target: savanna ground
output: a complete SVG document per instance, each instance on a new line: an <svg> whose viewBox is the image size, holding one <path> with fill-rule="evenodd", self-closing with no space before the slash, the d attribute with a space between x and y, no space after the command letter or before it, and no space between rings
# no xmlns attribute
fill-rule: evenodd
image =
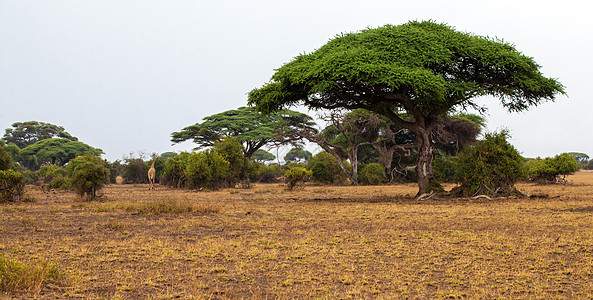
<svg viewBox="0 0 593 300"><path fill-rule="evenodd" d="M519 184L519 191L540 197L487 200L470 199L415 201L409 196L415 194L415 184L363 187L306 186L304 190L288 191L281 184L257 184L250 189L227 189L214 192L174 190L159 186L155 191L148 191L146 185L111 185L106 187L101 201L83 202L70 192L44 192L36 187L28 187L28 194L35 202L0 205L0 252L5 258L29 265L54 264L63 275L60 280L27 289L0 292L0 298L38 298L129 299L194 298L203 299L374 298L384 299L415 298L593 298L593 172L580 172L568 178L572 185L549 185Z"/></svg>

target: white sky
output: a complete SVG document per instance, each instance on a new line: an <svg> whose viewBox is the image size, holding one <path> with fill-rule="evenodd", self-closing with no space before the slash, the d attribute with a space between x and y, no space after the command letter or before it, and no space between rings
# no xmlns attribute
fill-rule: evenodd
<svg viewBox="0 0 593 300"><path fill-rule="evenodd" d="M301 53L314 51L337 34L390 24L401 24L411 20L432 20L447 23L460 30L503 39L514 44L519 51L536 59L546 76L557 78L565 85L568 95L520 114L507 114L494 99L483 99L490 109L488 120L489 131L507 127L513 136L512 142L526 157L548 156L571 151L585 152L593 157L593 141L589 132L593 124L589 74L593 66L593 24L591 17L593 2L578 0L551 1L513 0L482 1L468 0L365 1L337 0L317 0L283 1L273 0L151 1L104 0L100 1L0 0L0 133L14 122L36 120L64 126L67 131L89 145L103 149L107 159L114 160L132 152L160 153L194 148L190 142L171 147L170 134L213 114L246 105L247 93L268 81L275 69Z"/></svg>

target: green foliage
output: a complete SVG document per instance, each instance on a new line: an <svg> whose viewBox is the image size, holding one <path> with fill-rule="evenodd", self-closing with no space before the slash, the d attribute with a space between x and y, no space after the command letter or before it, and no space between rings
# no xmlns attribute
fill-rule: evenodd
<svg viewBox="0 0 593 300"><path fill-rule="evenodd" d="M188 187L196 189L203 188L217 189L223 187L228 183L226 179L230 172L231 166L229 162L225 160L221 154L213 150L208 150L190 154L185 171L185 175L188 179Z"/></svg>
<svg viewBox="0 0 593 300"><path fill-rule="evenodd" d="M5 170L9 169L13 167L12 158L12 157L9 151L5 149L5 147L1 145L0 146L0 170Z"/></svg>
<svg viewBox="0 0 593 300"><path fill-rule="evenodd" d="M335 157L326 151L323 151L313 156L310 160L308 164L312 173L313 179L317 182L329 184L343 184L346 180L347 177L345 173L340 167Z"/></svg>
<svg viewBox="0 0 593 300"><path fill-rule="evenodd" d="M484 140L478 142L474 145L465 148L454 161L456 170L455 175L456 181L461 184L460 189L461 194L468 196L469 195L485 194L494 196L499 194L506 195L516 194L515 183L524 177L523 159L519 153L507 140L509 136L508 131L503 131L499 133L487 133Z"/></svg>
<svg viewBox="0 0 593 300"><path fill-rule="evenodd" d="M578 164L583 165L584 165L589 161L589 157L586 153L576 152L569 152L568 154L572 156L576 159Z"/></svg>
<svg viewBox="0 0 593 300"><path fill-rule="evenodd" d="M308 151L301 148L293 148L289 150L289 151L284 157L284 161L289 162L308 162L308 160L312 157L312 153Z"/></svg>
<svg viewBox="0 0 593 300"><path fill-rule="evenodd" d="M49 283L54 284L62 284L66 279L66 274L58 268L57 264L48 264L46 261L37 266L28 264L23 264L5 257L1 252L0 254L0 291L7 292L14 292L16 291L41 289L42 286Z"/></svg>
<svg viewBox="0 0 593 300"><path fill-rule="evenodd" d="M12 124L12 128L6 129L3 139L6 143L13 143L21 149L45 139L51 139L56 138L67 139L73 141L79 140L67 133L63 127L47 123L35 121L29 121L27 122L19 122Z"/></svg>
<svg viewBox="0 0 593 300"><path fill-rule="evenodd" d="M286 170L281 167L278 163L274 163L269 165L262 164L258 164L253 175L252 180L257 182L268 183L278 182L280 178L282 178Z"/></svg>
<svg viewBox="0 0 593 300"><path fill-rule="evenodd" d="M262 149L258 149L258 150L254 152L254 153L251 157L254 161L262 163L262 162L266 162L274 160L277 157L271 153L266 151Z"/></svg>
<svg viewBox="0 0 593 300"><path fill-rule="evenodd" d="M370 163L362 166L362 167L358 176L359 182L366 185L378 185L383 184L387 182L387 178L385 172L385 168L381 164L375 163Z"/></svg>
<svg viewBox="0 0 593 300"><path fill-rule="evenodd" d="M0 170L0 203L5 202L16 202L24 200L25 188L25 184L23 176L20 172L15 171L11 169L6 170Z"/></svg>
<svg viewBox="0 0 593 300"><path fill-rule="evenodd" d="M124 166L122 165L120 160L115 160L114 162L110 163L106 161L105 160L106 166L109 170L109 183L114 184L117 182L117 178L118 176L122 176L124 172Z"/></svg>
<svg viewBox="0 0 593 300"><path fill-rule="evenodd" d="M434 179L440 182L455 182L455 165L452 158L440 155L438 155L433 158L433 173Z"/></svg>
<svg viewBox="0 0 593 300"><path fill-rule="evenodd" d="M558 182L558 175L568 175L578 171L579 166L575 157L567 153L563 153L552 157L554 158L547 157L543 159L539 158L530 160L526 163L527 172L532 180L545 183L551 183Z"/></svg>
<svg viewBox="0 0 593 300"><path fill-rule="evenodd" d="M73 188L79 196L84 197L88 200L94 200L97 195L97 191L99 191L109 179L109 170L102 159L87 152L84 156L80 156L70 161L66 168Z"/></svg>
<svg viewBox="0 0 593 300"><path fill-rule="evenodd" d="M31 170L37 170L41 165L48 164L52 164L60 166L64 166L72 159L85 153L89 153L95 156L100 156L104 152L100 149L94 148L82 142L65 139L45 139L37 142L22 149L19 157L23 166Z"/></svg>
<svg viewBox="0 0 593 300"><path fill-rule="evenodd" d="M176 154L172 157L166 160L162 178L161 179L161 184L178 188L186 187L187 180L188 178L185 173L189 160L191 154L187 152L181 152L180 154Z"/></svg>
<svg viewBox="0 0 593 300"><path fill-rule="evenodd" d="M244 154L245 150L237 138L228 138L215 143L214 150L221 155L223 159L229 163L229 169L226 175L227 186L228 184L230 186L239 181L246 179L250 168L249 161Z"/></svg>
<svg viewBox="0 0 593 300"><path fill-rule="evenodd" d="M41 180L46 183L48 188L55 189L67 189L71 187L71 185L68 179L68 172L64 167L60 167L55 165L44 165L37 171Z"/></svg>
<svg viewBox="0 0 593 300"><path fill-rule="evenodd" d="M129 158L125 160L125 164L123 167L123 175L124 183L129 183L141 184L148 183L148 171L149 167L146 162L139 158Z"/></svg>
<svg viewBox="0 0 593 300"><path fill-rule="evenodd" d="M544 77L533 58L522 54L511 45L502 41L455 30L450 26L429 21L412 21L401 25L387 25L377 28L370 28L354 33L340 34L312 53L300 55L276 70L270 81L260 88L252 90L248 96L248 103L263 112L273 112L283 108L302 104L311 109L366 109L388 118L394 123L413 132L417 138L418 159L417 164L419 193L424 192L432 173L431 163L432 155L431 130L442 117L451 111L471 107L484 111L475 101L476 97L488 95L499 98L502 105L511 112L522 111L545 101L553 100L557 94L564 94L564 86L555 79Z"/></svg>
<svg viewBox="0 0 593 300"><path fill-rule="evenodd" d="M298 186L304 186L304 183L308 180L309 180L313 173L305 168L299 167L291 167L284 175L288 189L291 190Z"/></svg>
<svg viewBox="0 0 593 300"><path fill-rule="evenodd" d="M197 144L199 148L214 146L215 143L231 137L235 138L245 147L245 155L248 159L260 148L270 143L281 144L292 142L292 139L284 137L282 133L290 131L290 129L296 126L311 126L313 123L311 118L305 114L288 110L281 110L271 114L262 114L258 112L253 108L244 107L235 110L231 110L205 117L203 122L183 128L180 132L176 132L172 133L172 143L179 143L188 140L192 140Z"/></svg>

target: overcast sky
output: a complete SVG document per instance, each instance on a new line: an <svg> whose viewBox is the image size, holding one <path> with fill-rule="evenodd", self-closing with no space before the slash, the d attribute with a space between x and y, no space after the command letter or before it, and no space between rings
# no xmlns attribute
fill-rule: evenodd
<svg viewBox="0 0 593 300"><path fill-rule="evenodd" d="M545 76L556 78L565 85L568 95L518 114L507 114L493 98L482 99L489 108L488 130L508 128L512 135L512 143L527 157L548 156L571 151L585 152L593 157L593 140L591 136L593 104L590 96L593 44L592 2L580 0L548 1L499 0L495 1L451 0L380 1L316 0L284 1L275 0L157 1L108 1L0 0L0 133L14 122L35 120L59 125L85 143L104 150L104 157L112 161L132 152L160 153L193 148L190 142L171 147L170 134L213 114L246 105L247 93L268 81L274 70L301 53L314 51L337 34L390 24L398 25L411 20L433 20L446 23L462 31L503 39L540 64Z"/></svg>

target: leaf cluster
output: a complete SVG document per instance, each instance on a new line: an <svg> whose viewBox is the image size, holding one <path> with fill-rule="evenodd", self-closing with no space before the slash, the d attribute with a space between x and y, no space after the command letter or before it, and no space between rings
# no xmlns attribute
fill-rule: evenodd
<svg viewBox="0 0 593 300"><path fill-rule="evenodd" d="M6 143L13 143L21 149L33 144L41 140L47 139L58 138L67 139L73 141L79 140L65 131L64 127L48 123L35 121L29 121L27 122L17 122L12 124L10 128L6 129L3 139Z"/></svg>
<svg viewBox="0 0 593 300"><path fill-rule="evenodd" d="M455 179L460 185L460 193L467 196L471 196L481 194L494 196L499 195L510 195L516 192L514 184L525 177L523 159L519 153L507 140L509 136L508 132L504 130L498 133L485 133L485 139L477 142L473 145L467 147L454 159L455 169Z"/></svg>
<svg viewBox="0 0 593 300"><path fill-rule="evenodd" d="M539 158L529 160L526 165L530 179L541 182L552 183L557 182L557 177L560 175L569 175L579 170L579 166L575 157L568 153L563 153L552 157L547 157L543 159Z"/></svg>

